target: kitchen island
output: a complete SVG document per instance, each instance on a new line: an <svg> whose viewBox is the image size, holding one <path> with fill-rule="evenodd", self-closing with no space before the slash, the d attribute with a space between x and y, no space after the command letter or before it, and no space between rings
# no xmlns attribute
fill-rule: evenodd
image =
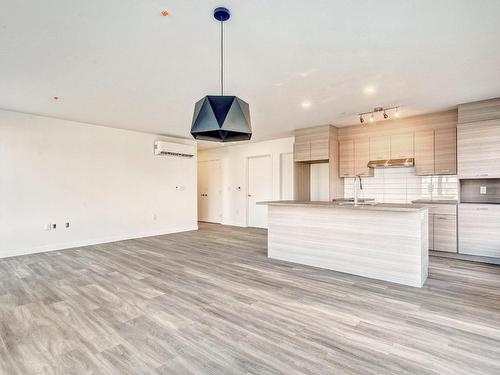
<svg viewBox="0 0 500 375"><path fill-rule="evenodd" d="M268 205L268 257L347 273L417 287L422 287L428 275L428 210L424 205L412 204L364 204L355 206L346 202L274 201L259 203Z"/></svg>

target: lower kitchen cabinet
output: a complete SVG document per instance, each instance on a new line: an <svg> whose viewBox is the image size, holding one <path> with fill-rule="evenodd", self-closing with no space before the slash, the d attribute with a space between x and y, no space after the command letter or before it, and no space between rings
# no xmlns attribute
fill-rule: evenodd
<svg viewBox="0 0 500 375"><path fill-rule="evenodd" d="M433 204L427 206L429 210L428 230L429 244L429 249L432 250L457 253L457 206L453 204Z"/></svg>
<svg viewBox="0 0 500 375"><path fill-rule="evenodd" d="M457 217L452 215L433 215L433 250L449 252L457 253Z"/></svg>
<svg viewBox="0 0 500 375"><path fill-rule="evenodd" d="M459 205L458 210L458 217L459 253L462 254L500 258L500 205L488 204L472 204L464 203Z"/></svg>

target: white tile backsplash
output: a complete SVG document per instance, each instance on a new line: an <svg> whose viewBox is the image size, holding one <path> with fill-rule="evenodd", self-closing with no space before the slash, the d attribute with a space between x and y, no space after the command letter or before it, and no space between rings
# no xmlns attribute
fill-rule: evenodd
<svg viewBox="0 0 500 375"><path fill-rule="evenodd" d="M377 202L388 203L411 203L411 201L418 199L457 199L458 195L458 180L456 176L415 176L415 168L385 168L385 169L374 169L374 177L366 177L362 178L363 188L359 193L359 197L364 198L374 198ZM354 178L344 178L344 198L352 198L354 190Z"/></svg>

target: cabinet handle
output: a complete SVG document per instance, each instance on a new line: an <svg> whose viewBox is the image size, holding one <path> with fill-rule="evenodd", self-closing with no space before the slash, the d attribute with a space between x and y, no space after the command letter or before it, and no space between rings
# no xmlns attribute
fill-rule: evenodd
<svg viewBox="0 0 500 375"><path fill-rule="evenodd" d="M476 177L484 177L489 176L489 174L477 174Z"/></svg>
<svg viewBox="0 0 500 375"><path fill-rule="evenodd" d="M443 173L450 172L450 170L448 169L444 169L446 170L444 170L439 171Z"/></svg>
<svg viewBox="0 0 500 375"><path fill-rule="evenodd" d="M481 211L487 211L490 209L486 208L476 208L476 210Z"/></svg>

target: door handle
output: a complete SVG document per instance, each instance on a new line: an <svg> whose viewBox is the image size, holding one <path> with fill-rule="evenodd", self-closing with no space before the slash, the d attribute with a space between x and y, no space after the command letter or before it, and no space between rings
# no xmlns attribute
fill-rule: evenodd
<svg viewBox="0 0 500 375"><path fill-rule="evenodd" d="M248 197L252 197L252 195L250 194L248 194Z"/></svg>

